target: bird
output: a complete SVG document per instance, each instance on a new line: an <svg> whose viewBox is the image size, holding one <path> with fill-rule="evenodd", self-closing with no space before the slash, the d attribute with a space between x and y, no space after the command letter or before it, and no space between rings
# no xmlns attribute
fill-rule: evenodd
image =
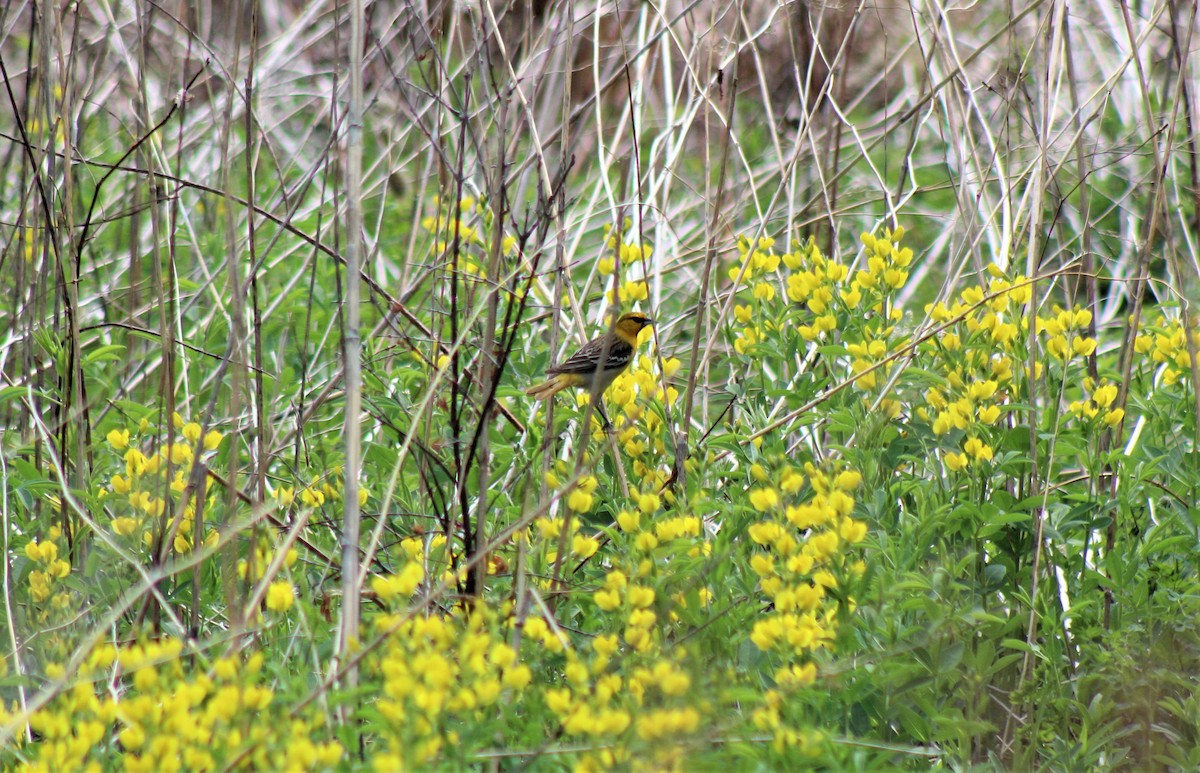
<svg viewBox="0 0 1200 773"><path fill-rule="evenodd" d="M589 341L570 357L561 363L547 369L548 380L524 390L527 395L540 400L549 399L562 390L573 387L589 389L594 402L632 361L638 342L638 336L642 329L653 324L652 318L639 312L628 312L620 316L611 330ZM603 367L599 366L601 357L605 357Z"/></svg>

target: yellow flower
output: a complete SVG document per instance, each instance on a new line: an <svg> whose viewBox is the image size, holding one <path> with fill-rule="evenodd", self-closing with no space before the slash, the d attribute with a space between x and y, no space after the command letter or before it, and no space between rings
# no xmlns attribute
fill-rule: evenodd
<svg viewBox="0 0 1200 773"><path fill-rule="evenodd" d="M113 492L117 494L127 494L131 489L131 484L127 479L118 474L113 476L110 483L110 486Z"/></svg>
<svg viewBox="0 0 1200 773"><path fill-rule="evenodd" d="M122 536L130 536L137 526L137 522L134 518L125 516L112 519L111 525L114 532Z"/></svg>
<svg viewBox="0 0 1200 773"><path fill-rule="evenodd" d="M130 432L126 429L121 430L113 429L107 434L106 438L109 443L114 449L119 450L127 448L129 444Z"/></svg>
<svg viewBox="0 0 1200 773"><path fill-rule="evenodd" d="M1000 416L1000 410L999 406L993 405L988 406L980 406L978 413L978 417L980 422L987 425L993 424Z"/></svg>
<svg viewBox="0 0 1200 773"><path fill-rule="evenodd" d="M272 496L276 499L281 507L286 507L292 504L295 498L293 487L281 487L276 489L272 492Z"/></svg>
<svg viewBox="0 0 1200 773"><path fill-rule="evenodd" d="M621 603L620 594L614 590L602 589L595 592L593 598L599 608L604 611L612 611L618 608Z"/></svg>
<svg viewBox="0 0 1200 773"><path fill-rule="evenodd" d="M628 588L627 597L630 603L634 608L641 609L647 608L653 604L655 599L655 591L651 588L640 586L632 586Z"/></svg>
<svg viewBox="0 0 1200 773"><path fill-rule="evenodd" d="M1118 395L1118 389L1116 385L1112 384L1108 384L1099 387L1094 390L1092 394L1092 399L1098 406L1106 408L1111 405Z"/></svg>
<svg viewBox="0 0 1200 773"><path fill-rule="evenodd" d="M847 518L846 517L839 528L839 533L842 539L850 543L856 543L865 538L867 531L867 523Z"/></svg>
<svg viewBox="0 0 1200 773"><path fill-rule="evenodd" d="M594 555L597 551L599 547L599 541L593 537L578 534L574 536L572 543L572 552L578 557L582 559L587 559Z"/></svg>
<svg viewBox="0 0 1200 773"><path fill-rule="evenodd" d="M751 503L757 511L764 512L773 508L779 504L779 498L777 492L772 488L760 488L750 491L749 498Z"/></svg>
<svg viewBox="0 0 1200 773"><path fill-rule="evenodd" d="M780 483L780 487L785 493L795 494L801 489L804 483L804 476L798 471L794 469L788 469L783 473Z"/></svg>
<svg viewBox="0 0 1200 773"><path fill-rule="evenodd" d="M993 380L972 382L967 392L972 400L984 400L989 399L996 393L999 384Z"/></svg>
<svg viewBox="0 0 1200 773"><path fill-rule="evenodd" d="M761 545L768 545L779 539L782 534L782 528L779 524L772 521L764 521L750 526L749 531L749 535L754 542Z"/></svg>
<svg viewBox="0 0 1200 773"><path fill-rule="evenodd" d="M416 562L409 562L399 574L383 576L377 576L372 579L372 588L380 599L387 601L399 597L411 596L425 576L424 566Z"/></svg>
<svg viewBox="0 0 1200 773"><path fill-rule="evenodd" d="M998 343L1003 344L1009 343L1016 338L1018 330L1017 326L1012 323L1002 323L996 325L991 332L992 339Z"/></svg>
<svg viewBox="0 0 1200 773"><path fill-rule="evenodd" d="M647 300L648 296L648 287L645 281L630 281L621 285L618 292L618 297L622 304L629 304L634 302Z"/></svg>
<svg viewBox="0 0 1200 773"><path fill-rule="evenodd" d="M567 505L573 512L585 513L591 510L595 498L589 493L580 488L576 488L569 493Z"/></svg>
<svg viewBox="0 0 1200 773"><path fill-rule="evenodd" d="M637 537L634 543L636 548L643 552L648 552L654 550L659 544L657 538L654 534L647 532L642 532Z"/></svg>
<svg viewBox="0 0 1200 773"><path fill-rule="evenodd" d="M617 523L621 530L627 532L636 531L640 525L640 517L637 512L627 511L620 511L617 516Z"/></svg>
<svg viewBox="0 0 1200 773"><path fill-rule="evenodd" d="M532 679L532 672L529 666L522 664L518 664L514 666L506 669L502 678L502 683L504 687L517 690L523 689L531 683Z"/></svg>
<svg viewBox="0 0 1200 773"><path fill-rule="evenodd" d="M978 438L973 437L968 439L964 444L963 451L973 457L978 461L987 461L993 459L993 449Z"/></svg>
<svg viewBox="0 0 1200 773"><path fill-rule="evenodd" d="M269 610L276 612L286 612L293 606L295 599L295 593L292 584L284 579L272 583L269 587L266 596L266 605Z"/></svg>
<svg viewBox="0 0 1200 773"><path fill-rule="evenodd" d="M847 470L838 474L834 482L834 487L845 492L854 491L861 483L862 477L859 472L851 470Z"/></svg>

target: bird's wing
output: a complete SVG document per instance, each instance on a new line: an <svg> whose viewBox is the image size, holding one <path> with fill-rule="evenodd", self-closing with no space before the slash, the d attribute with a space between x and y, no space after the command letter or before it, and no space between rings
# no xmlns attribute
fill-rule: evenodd
<svg viewBox="0 0 1200 773"><path fill-rule="evenodd" d="M604 335L588 342L566 361L549 369L548 374L589 374L595 372L597 365L606 345ZM633 354L633 347L613 336L608 347L607 357L603 370L619 370L628 364Z"/></svg>

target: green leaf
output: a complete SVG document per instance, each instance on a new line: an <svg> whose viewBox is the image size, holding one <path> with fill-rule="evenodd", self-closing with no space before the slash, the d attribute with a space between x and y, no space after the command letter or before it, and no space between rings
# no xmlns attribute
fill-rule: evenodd
<svg viewBox="0 0 1200 773"><path fill-rule="evenodd" d="M122 355L126 350L126 346L113 344L99 347L86 355L84 359L85 364L89 365L103 362L116 361L122 359Z"/></svg>

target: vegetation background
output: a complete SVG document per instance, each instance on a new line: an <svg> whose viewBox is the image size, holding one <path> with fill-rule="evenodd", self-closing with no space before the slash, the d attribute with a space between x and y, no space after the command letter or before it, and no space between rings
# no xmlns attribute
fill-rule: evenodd
<svg viewBox="0 0 1200 773"><path fill-rule="evenodd" d="M4 3L0 15L0 516L3 520L0 758L7 769L444 769L1200 769L1200 539L1196 303L1200 289L1196 2L820 3L743 0L467 3L196 0L189 3ZM607 393L608 433L585 399L535 403L522 390L626 309L654 316L637 362Z"/></svg>

